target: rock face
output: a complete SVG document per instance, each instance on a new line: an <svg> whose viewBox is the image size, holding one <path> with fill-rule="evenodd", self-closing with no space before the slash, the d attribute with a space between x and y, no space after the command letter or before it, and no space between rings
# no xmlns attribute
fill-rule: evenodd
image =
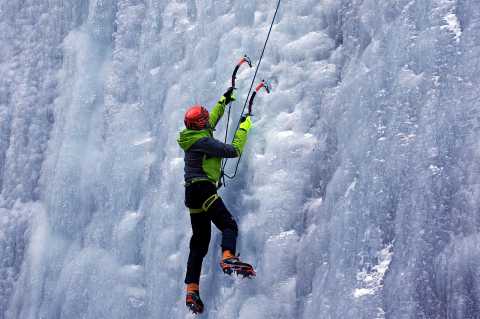
<svg viewBox="0 0 480 319"><path fill-rule="evenodd" d="M214 230L210 251L204 262L201 288L208 318L275 319L305 318L480 319L480 89L480 6L473 0L311 0L283 1L258 77L271 80L272 94L256 98L254 126L236 179L220 192L240 226L239 248L242 258L255 264L258 275L255 280L226 279L218 267L220 235ZM100 319L189 318L184 303L183 279L191 231L189 217L183 203L183 153L176 143L186 107L197 102L211 107L228 86L233 65L246 52L256 63L275 9L276 1L108 0L0 0L0 313L0 319ZM237 121L254 72L245 68L237 76L238 100L231 109ZM223 121L216 133L220 140L225 125Z"/></svg>

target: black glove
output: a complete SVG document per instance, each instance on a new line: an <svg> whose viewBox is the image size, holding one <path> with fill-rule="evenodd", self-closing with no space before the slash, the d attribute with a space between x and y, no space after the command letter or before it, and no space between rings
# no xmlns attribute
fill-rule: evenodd
<svg viewBox="0 0 480 319"><path fill-rule="evenodd" d="M233 101L237 100L236 99L233 87L229 87L225 93L223 95L225 98L225 103L226 105Z"/></svg>

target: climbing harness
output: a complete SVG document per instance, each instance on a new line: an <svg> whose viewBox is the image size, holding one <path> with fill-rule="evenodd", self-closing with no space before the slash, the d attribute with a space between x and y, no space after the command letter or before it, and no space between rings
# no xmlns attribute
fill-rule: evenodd
<svg viewBox="0 0 480 319"><path fill-rule="evenodd" d="M256 95L262 87L270 94L270 85L263 79L257 86L253 94L252 91L256 78L259 69L271 34L271 32L282 0L278 0L276 7L269 30L260 55L250 87L241 113L241 117L237 124L236 131L238 129L243 118L247 115L252 115L252 108L254 99ZM242 156L240 155L236 163L235 169L232 175L230 175L225 172L225 168L228 161L228 159L222 160L221 172L221 176L218 188L225 184L225 178L232 179L236 176L238 169ZM233 74L232 79L232 85L234 88L236 72L240 66L238 63ZM228 129L230 117L230 107L229 107L227 119L227 123L226 130L228 133ZM248 113L244 115L245 110L247 106L248 101ZM227 140L227 132L225 135L225 144ZM251 60L249 64L251 67Z"/></svg>
<svg viewBox="0 0 480 319"><path fill-rule="evenodd" d="M201 208L189 208L190 214L194 214L198 213L207 212L209 209L218 198L219 200L220 196L218 194L214 194L210 196L203 202Z"/></svg>

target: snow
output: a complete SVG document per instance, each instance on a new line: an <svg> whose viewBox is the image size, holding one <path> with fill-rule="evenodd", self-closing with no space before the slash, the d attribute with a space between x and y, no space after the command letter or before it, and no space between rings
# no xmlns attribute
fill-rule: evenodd
<svg viewBox="0 0 480 319"><path fill-rule="evenodd" d="M353 294L355 298L363 297L369 295L375 295L378 290L382 289L383 285L383 280L391 262L393 253L393 248L391 244L383 249L379 252L377 257L380 262L372 267L370 271L363 270L357 274L357 279L363 287L361 288L356 288Z"/></svg>
<svg viewBox="0 0 480 319"><path fill-rule="evenodd" d="M479 311L480 260L478 212L480 200L478 88L480 84L480 7L476 1L438 0L379 1L283 0L257 79L270 80L273 93L257 95L251 132L237 178L219 192L241 228L238 245L242 259L253 263L259 275L253 280L225 277L218 266L220 235L215 229L201 277L201 294L206 306L205 318L304 318L475 318ZM56 0L0 1L0 235L0 319L97 319L194 318L185 308L183 282L191 232L189 216L184 206L183 154L176 141L186 107L197 102L211 108L229 85L232 68L245 53L257 64L276 1ZM237 121L255 69L241 68L237 80L238 101L232 106L233 122ZM223 121L215 134L222 139ZM235 161L229 161L227 171L233 171Z"/></svg>
<svg viewBox="0 0 480 319"><path fill-rule="evenodd" d="M447 23L447 29L452 32L455 36L455 40L458 42L459 42L462 34L462 32L458 18L455 13L451 13L446 16L445 15L445 20Z"/></svg>
<svg viewBox="0 0 480 319"><path fill-rule="evenodd" d="M139 139L133 142L134 145L137 146L149 143L151 143L155 140L151 137L147 136L148 137L145 137L141 139Z"/></svg>
<svg viewBox="0 0 480 319"><path fill-rule="evenodd" d="M418 87L423 79L422 74L418 75L414 73L415 72L407 68L405 68L400 71L399 78L399 80L400 84L408 88L414 88Z"/></svg>

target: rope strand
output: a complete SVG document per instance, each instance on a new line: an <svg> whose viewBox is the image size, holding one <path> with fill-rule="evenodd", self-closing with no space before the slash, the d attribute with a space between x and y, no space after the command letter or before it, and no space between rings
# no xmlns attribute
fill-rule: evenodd
<svg viewBox="0 0 480 319"><path fill-rule="evenodd" d="M256 67L254 75L252 79L251 83L246 100L242 109L241 116L243 116L247 104L255 82L256 77L262 61L270 36L277 14L280 6L281 0L278 0L275 12L271 22L269 30L260 56L258 64ZM222 165L222 178L225 177L232 179L236 176L238 169L240 161L241 161L242 155L240 154L236 164L234 173L230 176L224 172L228 159L225 159ZM240 123L240 119L237 124L236 130L238 130ZM228 122L227 127L228 129Z"/></svg>

